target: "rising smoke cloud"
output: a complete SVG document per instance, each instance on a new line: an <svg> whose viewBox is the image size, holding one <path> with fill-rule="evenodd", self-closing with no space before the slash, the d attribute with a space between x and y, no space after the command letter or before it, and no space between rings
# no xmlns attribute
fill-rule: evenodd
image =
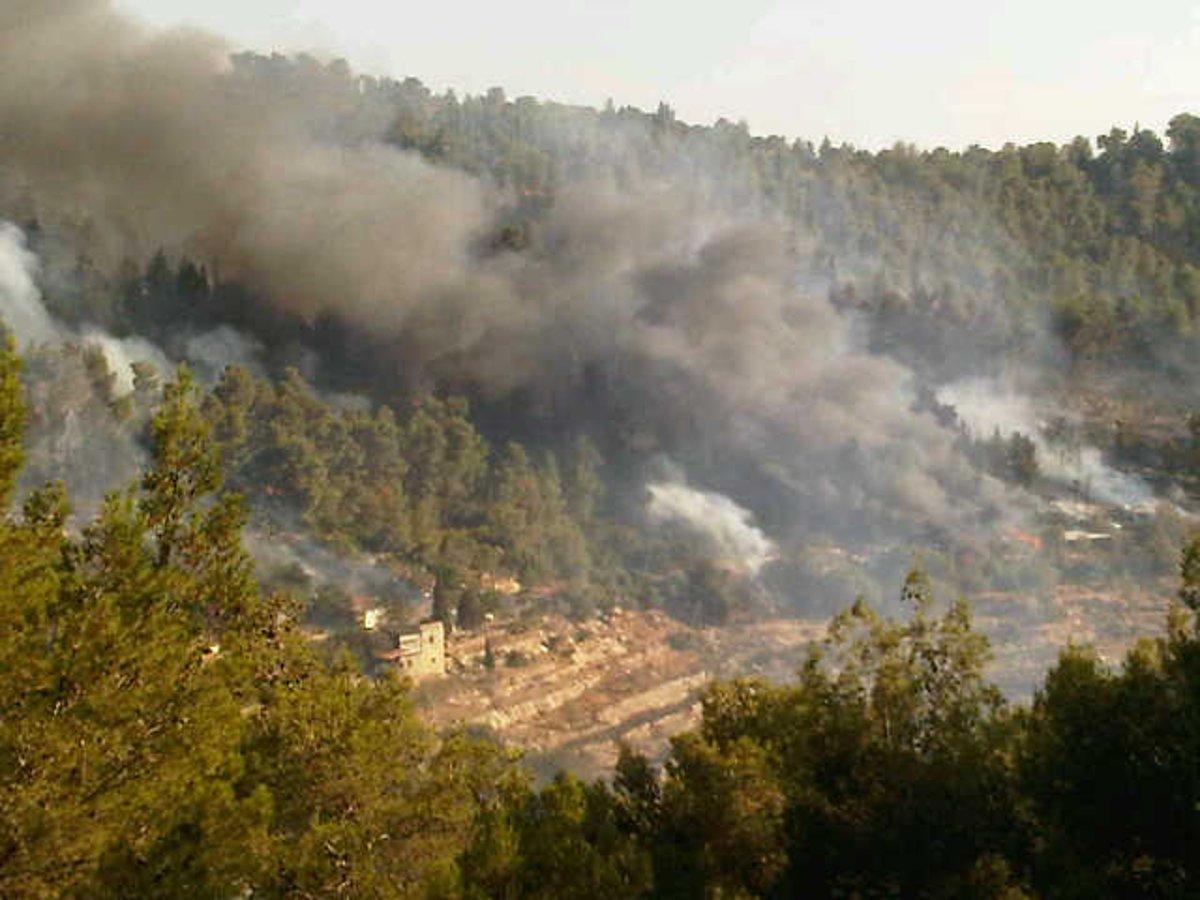
<svg viewBox="0 0 1200 900"><path fill-rule="evenodd" d="M1015 386L993 378L973 378L943 386L938 392L939 400L953 408L960 421L971 435L979 439L986 439L997 433L1004 435L1019 433L1029 438L1035 445L1040 472L1046 477L1076 489L1105 503L1143 508L1153 503L1153 493L1149 485L1136 476L1117 470L1105 463L1100 448L1083 444L1073 447L1056 446L1046 435L1044 425L1048 415L1029 395L1017 390Z"/></svg>
<svg viewBox="0 0 1200 900"><path fill-rule="evenodd" d="M36 487L49 480L62 480L68 487L74 508L86 519L97 510L106 492L132 481L146 457L135 436L137 418L129 415L123 420L113 416L110 401L133 391L133 364L144 360L164 374L170 366L159 348L138 337L117 338L93 326L78 331L57 321L44 306L38 283L40 268L38 257L28 249L23 232L11 223L0 221L0 318L26 357L24 377L30 411L25 436L29 459L22 473L23 487ZM110 388L101 391L81 351L98 350L112 379ZM49 367L41 365L44 353L56 357L56 364Z"/></svg>
<svg viewBox="0 0 1200 900"><path fill-rule="evenodd" d="M721 203L702 177L630 176L624 185L586 175L560 186L522 253L479 254L475 248L506 196L483 181L385 146L367 129L332 137L331 112L262 93L229 67L224 44L205 34L148 31L118 15L102 0L11 2L0 12L0 211L26 215L82 244L103 265L146 256L159 246L200 259L278 307L312 317L329 312L361 329L364 344L410 381L472 383L495 395L520 388L553 414L589 407L602 426L618 431L628 446L681 459L693 481L716 488L757 511L772 509L770 527L861 531L865 528L977 528L1021 512L1011 493L970 467L954 447L953 435L926 413L913 412L913 374L901 364L858 347L848 323L820 290L804 290L781 221Z"/></svg>
<svg viewBox="0 0 1200 900"><path fill-rule="evenodd" d="M5 325L12 333L20 348L33 344L54 343L62 338L61 329L44 307L36 281L38 266L37 257L27 247L24 235L18 227L8 222L0 222L0 311Z"/></svg>
<svg viewBox="0 0 1200 900"><path fill-rule="evenodd" d="M133 391L133 364L139 362L149 362L160 373L170 372L170 363L160 349L148 341L137 337L117 338L94 326L88 326L78 333L55 320L43 303L37 280L40 265L37 256L28 249L23 231L11 223L0 221L0 318L13 335L20 349L25 350L39 346L56 346L67 341L95 347L103 354L107 366L114 379L114 392L118 397Z"/></svg>
<svg viewBox="0 0 1200 900"><path fill-rule="evenodd" d="M662 522L679 522L709 540L718 557L735 562L752 574L757 573L775 551L774 545L753 523L753 514L721 494L696 490L680 482L659 482L648 485L649 496L648 512L652 519Z"/></svg>
<svg viewBox="0 0 1200 900"><path fill-rule="evenodd" d="M418 158L366 144L325 145L312 137L313 119L273 97L269 103L230 76L226 47L214 37L190 32L150 32L135 25L98 0L9 3L0 13L0 157L15 176L8 187L40 220L76 230L89 241L89 250L111 263L166 247L192 250L220 264L223 276L244 278L289 308L311 315L333 304L364 319L398 325L418 299L462 278L459 255L484 216L484 195L467 176L426 166Z"/></svg>

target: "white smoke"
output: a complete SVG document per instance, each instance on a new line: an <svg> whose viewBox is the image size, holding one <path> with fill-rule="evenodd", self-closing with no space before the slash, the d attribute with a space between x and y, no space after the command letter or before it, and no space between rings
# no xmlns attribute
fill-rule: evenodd
<svg viewBox="0 0 1200 900"><path fill-rule="evenodd" d="M216 380L228 366L238 366L254 373L261 373L260 356L263 348L260 343L227 325L222 325L213 329L189 337L184 344L185 353L189 361L198 367L202 380L209 381Z"/></svg>
<svg viewBox="0 0 1200 900"><path fill-rule="evenodd" d="M37 281L40 268L38 257L28 248L25 236L19 227L9 222L0 221L0 315L22 351L41 345L56 346L71 341L100 349L113 379L113 395L124 396L133 390L133 363L148 362L162 373L170 372L172 366L165 354L149 341L138 337L118 338L94 326L88 326L77 332L57 322L44 305Z"/></svg>
<svg viewBox="0 0 1200 900"><path fill-rule="evenodd" d="M62 339L61 330L43 305L36 281L39 269L38 257L28 249L24 233L10 222L0 222L0 315L16 341L19 349L23 350L38 344L57 343Z"/></svg>
<svg viewBox="0 0 1200 900"><path fill-rule="evenodd" d="M1143 506L1153 501L1153 491L1141 478L1116 470L1105 463L1098 447L1085 445L1069 449L1050 444L1045 435L1044 420L1031 398L993 379L978 378L966 380L942 387L938 392L938 401L953 407L961 423L973 437L985 440L997 432L1005 436L1018 432L1034 441L1040 473L1053 481L1077 487L1102 502L1129 507Z"/></svg>
<svg viewBox="0 0 1200 900"><path fill-rule="evenodd" d="M290 528L268 532L248 528L244 535L244 545L262 571L269 572L294 568L310 583L309 587L314 591L323 585L336 586L354 595L366 595L374 600L402 598L411 603L420 603L420 591L417 586L398 576L375 557L343 554L304 536ZM286 522L290 527L298 523Z"/></svg>
<svg viewBox="0 0 1200 900"><path fill-rule="evenodd" d="M172 363L158 347L146 339L138 337L118 338L97 328L88 326L79 336L82 343L96 347L103 353L107 367L114 377L113 392L115 396L123 396L132 392L134 387L133 368L135 363L150 363L161 376L172 371Z"/></svg>
<svg viewBox="0 0 1200 900"><path fill-rule="evenodd" d="M721 557L736 560L752 573L756 573L775 551L774 543L752 523L753 514L722 494L697 490L681 482L658 482L648 485L649 497L648 512L652 519L659 521L674 521L685 525L707 538Z"/></svg>

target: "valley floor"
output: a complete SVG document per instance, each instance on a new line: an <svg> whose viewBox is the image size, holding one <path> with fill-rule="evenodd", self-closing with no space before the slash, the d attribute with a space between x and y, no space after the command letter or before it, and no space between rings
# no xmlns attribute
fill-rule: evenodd
<svg viewBox="0 0 1200 900"><path fill-rule="evenodd" d="M540 773L550 774L563 766L588 777L610 771L621 742L656 759L665 754L670 736L699 725L701 688L712 679L756 674L778 682L792 678L811 644L825 636L826 619L779 619L714 628L692 628L656 611L614 611L602 617L577 623L558 616L492 623L486 631L456 634L448 640L449 675L420 685L416 696L426 720L439 729L459 723L490 730L509 744L522 748ZM1171 591L1109 591L1063 584L1049 602L1033 605L1019 595L992 593L972 599L978 626L991 640L994 657L988 674L1012 698L1024 701L1062 648L1070 643L1094 645L1102 660L1115 665L1135 640L1162 633ZM484 665L489 645L493 667Z"/></svg>

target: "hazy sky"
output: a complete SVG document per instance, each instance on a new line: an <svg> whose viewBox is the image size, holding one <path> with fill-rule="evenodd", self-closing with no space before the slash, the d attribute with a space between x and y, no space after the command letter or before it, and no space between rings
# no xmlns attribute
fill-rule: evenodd
<svg viewBox="0 0 1200 900"><path fill-rule="evenodd" d="M377 0L117 0L116 5L153 24L191 24L224 34L236 47L342 55L362 72L418 77L437 92L452 86L461 95L500 85L509 93L599 106L607 99L651 109L664 99L686 120L706 124L720 117L747 120L752 131L878 147L901 140L925 147L1067 139L1140 123L1160 131L1175 112L1200 112L1200 0L1011 0L976 4L957 0L735 0L428 0L418 3Z"/></svg>

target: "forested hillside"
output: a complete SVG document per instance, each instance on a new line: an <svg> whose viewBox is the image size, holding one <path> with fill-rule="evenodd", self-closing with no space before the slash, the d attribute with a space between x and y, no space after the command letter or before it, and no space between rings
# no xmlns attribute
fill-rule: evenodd
<svg viewBox="0 0 1200 900"><path fill-rule="evenodd" d="M1161 137L1138 127L1060 146L878 151L756 136L743 124L685 125L671 111L572 107L490 91L484 98L433 94L418 81L359 77L343 63L224 53L203 42L142 33L97 1L11 18L11 78L0 103L0 213L15 224L3 228L3 312L26 354L31 403L29 487L60 476L87 513L144 460L143 428L161 382L183 360L212 391L205 403L233 483L250 497L255 533L310 536L341 555L372 554L436 597L442 618L477 621L488 582L511 577L568 610L610 605L661 606L695 622L778 611L828 613L863 595L883 604L918 552L933 577L952 591L1017 593L1049 606L1058 586L1167 578L1190 519L1199 428L1191 406L1200 244L1196 155L1200 120L1181 112ZM96 28L108 29L105 53L70 53ZM58 125L73 122L67 155Z"/></svg>
<svg viewBox="0 0 1200 900"><path fill-rule="evenodd" d="M0 896L848 897L1183 897L1197 895L1200 522L1200 118L1181 111L1161 135L1136 126L1066 144L878 151L756 135L744 123L684 124L665 102L655 111L432 92L419 81L360 77L344 63L237 53L206 35L143 30L100 0L0 5L0 317L12 339L0 355ZM652 759L627 751L610 779L590 784L567 772L543 785L485 729L432 732L414 711L412 686L384 664L403 627L429 617L475 635L495 676L490 622L521 629L543 613L575 626L625 607L699 629L832 617L827 638L788 685L741 678L705 689L700 723ZM1090 629L1109 654L1069 646L1048 675L985 670L989 644L971 623L972 602L1006 651ZM1131 613L1133 593L1156 613L1151 626Z"/></svg>
<svg viewBox="0 0 1200 900"><path fill-rule="evenodd" d="M509 752L463 733L431 734L415 717L402 679L365 680L350 660L321 661L297 630L297 607L286 596L261 594L239 535L246 516L238 496L223 492L220 453L187 375L169 384L150 424L152 451L140 483L110 496L93 522L74 538L63 529L70 502L60 484L34 492L4 524L0 547L0 666L5 685L0 723L0 887L6 896L113 896L629 897L914 895L956 897L1189 896L1196 888L1198 647L1195 602L1200 545L1190 544L1183 556L1181 598L1166 638L1139 646L1115 674L1081 648L1066 652L1028 708L1011 708L981 676L987 643L973 631L966 603L939 607L924 572L911 571L902 589L903 621L885 620L860 603L841 615L791 686L741 680L708 689L701 730L676 737L661 774L644 758L625 753L612 781L587 785L567 773L536 790ZM0 474L8 496L21 466L24 402L11 349L0 355Z"/></svg>
<svg viewBox="0 0 1200 900"><path fill-rule="evenodd" d="M405 560L419 581L463 582L460 572L501 568L526 582L571 582L571 603L690 604L680 595L702 558L747 559L747 545L772 547L763 581L774 601L800 610L832 609L864 591L880 601L918 549L935 575L957 589L1051 589L1064 565L1054 554L975 567L962 554L1008 557L1004 544L1017 529L1054 546L1064 524L1044 509L1047 493L1128 506L1191 490L1196 433L1190 406L1199 279L1196 154L1200 120L1181 113L1164 136L1115 129L1098 140L957 152L899 147L877 153L753 135L742 125L686 126L669 112L566 107L492 92L480 99L433 94L415 79L398 82L358 77L343 65L241 55L223 78L223 102L249 97L296 116L314 140L377 154L380 141L433 163L426 190L459 196L439 172L465 172L487 200L453 266L467 283L431 287L429 297L407 298L411 262L389 269L369 204L361 210L363 245L316 252L323 293L289 300L286 286L312 266L294 255L213 244L203 233L161 248L142 238L114 249L80 231L16 164L8 215L25 223L43 302L61 324L53 340L85 343L104 328L115 382L85 398L104 373L69 377L32 357L30 370L57 384L38 393L34 468L40 478L67 471L77 496L95 498L131 473L132 454L102 452L55 428L132 433L129 404L144 406L126 368L129 358L186 360L211 384L234 480L263 509L297 519L324 540ZM1096 566L1105 576L1165 574L1182 531L1168 518L1166 543L1119 534ZM699 512L708 496L727 495L760 531L736 535ZM688 503L654 512L645 491L657 483L689 491ZM625 527L677 525L671 547L649 548ZM394 223L396 239L447 225L417 212ZM812 547L845 547L864 564L831 563ZM322 240L320 218L280 240ZM392 276L398 321L382 308ZM505 492L521 509L483 508ZM380 167L380 193L391 191L387 165ZM365 278L379 298L359 297Z"/></svg>

